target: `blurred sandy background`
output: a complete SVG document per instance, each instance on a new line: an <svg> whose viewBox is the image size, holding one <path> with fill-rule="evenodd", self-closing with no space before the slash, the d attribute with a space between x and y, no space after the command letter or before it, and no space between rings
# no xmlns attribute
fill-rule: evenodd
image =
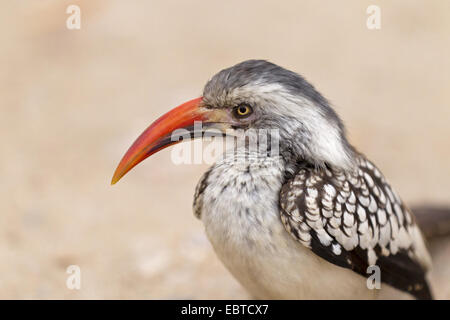
<svg viewBox="0 0 450 320"><path fill-rule="evenodd" d="M247 294L217 260L203 232L201 223L193 217L191 206L194 188L206 165L175 165L170 162L170 149L157 154L140 165L114 187L109 185L112 174L122 155L142 130L162 113L184 101L199 96L206 81L219 70L249 58L265 58L302 74L332 101L347 124L351 141L377 163L408 204L428 203L450 205L450 89L450 1L301 1L64 1L60 0L4 1L0 1L0 111L0 298L248 298ZM448 242L432 244L436 264L433 279L437 298L450 298L450 248ZM366 8L371 4L379 4L382 12L382 30L372 31L366 28ZM70 291L66 287L66 267L72 264L79 265L82 273L82 289ZM65 10L70 3L81 6L81 30L67 30Z"/></svg>

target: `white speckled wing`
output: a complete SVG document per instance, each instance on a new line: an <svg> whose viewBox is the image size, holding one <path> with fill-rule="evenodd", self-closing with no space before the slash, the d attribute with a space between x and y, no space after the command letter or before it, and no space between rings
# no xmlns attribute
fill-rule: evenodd
<svg viewBox="0 0 450 320"><path fill-rule="evenodd" d="M283 186L280 195L281 219L287 230L294 238L323 258L339 266L349 268L362 275L367 275L367 267L373 265L380 266L382 281L402 290L409 292L418 298L431 298L425 275L431 264L422 236L414 220L412 213L408 210L377 168L363 156L358 155L358 169L351 173L327 169L301 168L294 177Z"/></svg>

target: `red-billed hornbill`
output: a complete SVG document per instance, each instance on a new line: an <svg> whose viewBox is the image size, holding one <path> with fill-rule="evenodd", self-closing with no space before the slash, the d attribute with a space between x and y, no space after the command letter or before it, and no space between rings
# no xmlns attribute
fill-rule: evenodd
<svg viewBox="0 0 450 320"><path fill-rule="evenodd" d="M227 153L203 175L196 189L194 201L194 215L203 221L207 235L221 261L254 297L274 299L329 298L374 298L377 291L367 289L368 266L379 266L382 283L421 299L431 299L431 291L426 278L431 262L420 231L412 214L373 163L351 146L347 140L343 123L325 98L301 76L267 61L249 60L219 72L205 86L203 96L185 103L162 116L146 129L130 148L121 161L112 180L113 185L133 167L155 152L175 143L170 135L177 129L184 128L193 133L194 121L201 121L204 129L214 128L224 133L234 131L236 135L244 135L250 129L275 129L279 134L278 154L273 155L268 148L250 148L247 142Z"/></svg>

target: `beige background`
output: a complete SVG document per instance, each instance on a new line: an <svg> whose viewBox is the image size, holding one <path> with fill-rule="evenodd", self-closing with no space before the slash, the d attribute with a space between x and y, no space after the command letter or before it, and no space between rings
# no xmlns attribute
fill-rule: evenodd
<svg viewBox="0 0 450 320"><path fill-rule="evenodd" d="M331 100L347 124L351 141L377 163L408 204L429 203L450 205L449 125L450 121L450 1L226 1L92 1L32 0L0 2L0 146L0 298L247 298L246 294L215 257L199 222L192 215L191 205L194 188L206 165L173 165L168 149L148 159L112 188L108 183L120 158L139 133L159 115L182 102L200 95L204 84L217 71L249 58L265 58L302 74ZM450 299L449 240L432 244L436 267L433 276L437 297ZM381 5L383 26L378 32L366 29L366 8L371 4ZM66 267L72 264L80 265L82 273L82 289L74 292L66 288ZM77 3L83 12L81 30L66 29L66 6Z"/></svg>

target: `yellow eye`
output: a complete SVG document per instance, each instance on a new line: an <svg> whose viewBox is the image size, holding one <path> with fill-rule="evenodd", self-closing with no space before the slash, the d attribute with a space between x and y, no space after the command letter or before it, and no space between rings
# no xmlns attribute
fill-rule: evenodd
<svg viewBox="0 0 450 320"><path fill-rule="evenodd" d="M250 115L253 111L251 107L245 104L237 106L234 110L234 114L235 112L236 117L238 117L242 118Z"/></svg>

